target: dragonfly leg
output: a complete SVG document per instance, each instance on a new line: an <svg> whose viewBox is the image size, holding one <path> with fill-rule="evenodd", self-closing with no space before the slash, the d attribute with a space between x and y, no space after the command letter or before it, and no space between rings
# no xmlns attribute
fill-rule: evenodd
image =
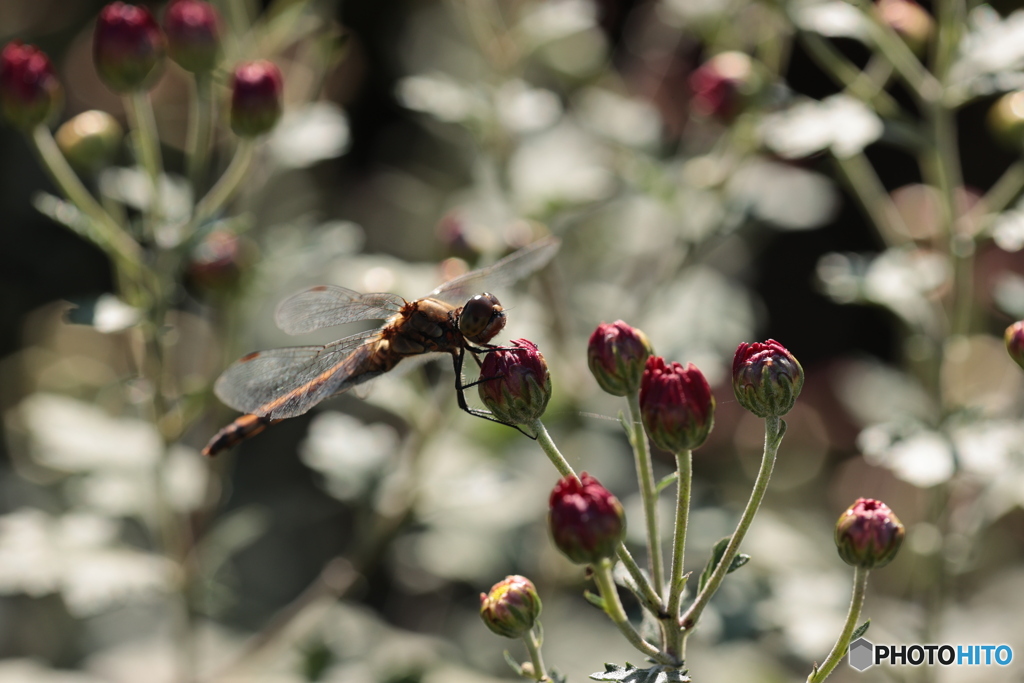
<svg viewBox="0 0 1024 683"><path fill-rule="evenodd" d="M453 353L453 362L455 371L457 399L459 408L471 415L511 427L515 429L529 438L536 440L536 436L525 431L518 425L500 420L488 412L470 407L465 395L465 390L491 378L479 379L471 384L464 384L462 373L465 355L465 349L461 347L458 354ZM475 355L482 350L470 349L472 356L479 366L480 362Z"/></svg>

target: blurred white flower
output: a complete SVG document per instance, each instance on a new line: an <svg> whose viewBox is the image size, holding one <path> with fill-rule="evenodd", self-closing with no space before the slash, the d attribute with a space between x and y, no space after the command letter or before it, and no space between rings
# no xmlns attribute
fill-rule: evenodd
<svg viewBox="0 0 1024 683"><path fill-rule="evenodd" d="M111 333L126 329L134 325L140 320L142 315L140 310L125 303L112 294L104 294L96 299L94 312L93 325L100 333Z"/></svg>
<svg viewBox="0 0 1024 683"><path fill-rule="evenodd" d="M991 229L993 240L1000 249L1009 252L1015 252L1024 248L1024 210L1019 203L1017 206L1000 214L995 220Z"/></svg>
<svg viewBox="0 0 1024 683"><path fill-rule="evenodd" d="M836 376L836 392L843 405L860 424L867 426L894 420L927 421L934 419L937 413L937 409L928 393L910 376L894 368L872 360L848 361Z"/></svg>
<svg viewBox="0 0 1024 683"><path fill-rule="evenodd" d="M209 482L210 469L206 461L197 450L179 444L170 447L162 467L162 480L164 492L171 507L180 512L188 512L198 509L205 499Z"/></svg>
<svg viewBox="0 0 1024 683"><path fill-rule="evenodd" d="M789 165L756 159L740 167L729 180L727 186L731 199L746 207L756 217L786 229L799 230L815 228L828 221L838 209L839 197L831 182L822 175Z"/></svg>
<svg viewBox="0 0 1024 683"><path fill-rule="evenodd" d="M936 316L935 308L929 300L929 295L945 283L949 276L948 260L944 255L919 249L888 249L871 262L863 281L863 295L869 301L883 305L916 327L932 330L941 323Z"/></svg>
<svg viewBox="0 0 1024 683"><path fill-rule="evenodd" d="M310 424L308 435L299 450L304 463L325 475L327 488L332 495L341 500L348 500L362 495L373 479L379 476L394 459L399 440L396 431L388 425L380 424L367 425L355 418L335 411L324 411L316 415Z"/></svg>
<svg viewBox="0 0 1024 683"><path fill-rule="evenodd" d="M909 483L922 488L926 488L948 481L956 471L952 445L946 438L936 432L923 430L898 440L886 439L885 426L876 426L863 431L858 439L858 447L863 451L866 461L872 464L882 466L892 471L895 476Z"/></svg>
<svg viewBox="0 0 1024 683"><path fill-rule="evenodd" d="M842 37L863 40L868 36L867 20L859 9L848 3L841 0L803 0L789 4L789 15L797 26L804 30L815 32L828 37Z"/></svg>
<svg viewBox="0 0 1024 683"><path fill-rule="evenodd" d="M1018 10L1003 18L988 5L980 5L970 13L967 24L968 30L959 43L959 54L949 73L948 80L951 86L960 97L1019 89L1024 82L1024 75L1019 72L1024 63L1024 11Z"/></svg>
<svg viewBox="0 0 1024 683"><path fill-rule="evenodd" d="M92 515L74 514L54 518L41 511L27 508L0 517L0 594L22 593L37 596L60 591L70 612L78 616L92 615L116 605L168 590L172 575L172 565L163 557L126 548L113 547L118 527L109 519Z"/></svg>
<svg viewBox="0 0 1024 683"><path fill-rule="evenodd" d="M658 112L651 104L638 99L626 97L602 88L591 87L583 91L576 104L576 109L581 120L587 128L618 143L633 147L643 148L657 143L661 130L661 121Z"/></svg>
<svg viewBox="0 0 1024 683"><path fill-rule="evenodd" d="M1009 471L1024 453L1024 427L1019 422L998 420L971 423L954 429L951 435L960 465L964 471L988 478L996 478Z"/></svg>
<svg viewBox="0 0 1024 683"><path fill-rule="evenodd" d="M144 211L148 208L152 194L152 185L146 172L140 167L109 167L100 172L99 185L102 194L140 211ZM159 187L162 214L168 223L180 223L188 220L193 204L191 184L183 177L164 173L160 178Z"/></svg>
<svg viewBox="0 0 1024 683"><path fill-rule="evenodd" d="M279 165L290 168L305 168L319 161L336 157L344 153L350 144L350 130L344 111L336 104L325 101L311 102L302 108L288 110L274 129L268 142L270 151L274 159Z"/></svg>
<svg viewBox="0 0 1024 683"><path fill-rule="evenodd" d="M541 88L534 88L521 79L514 79L503 84L494 94L494 105L497 116L506 128L517 133L523 133L541 130L554 124L561 115L562 109L559 99L552 91Z"/></svg>
<svg viewBox="0 0 1024 683"><path fill-rule="evenodd" d="M535 44L539 44L560 39L593 28L596 24L597 18L594 4L585 0L552 0L534 5L533 10L522 19L520 27L528 38Z"/></svg>
<svg viewBox="0 0 1024 683"><path fill-rule="evenodd" d="M883 124L877 115L863 103L847 95L837 94L820 101L802 100L785 110L767 115L761 126L761 135L766 145L784 158L801 158L829 148L837 157L844 158L858 153L880 137L883 131Z"/></svg>
<svg viewBox="0 0 1024 683"><path fill-rule="evenodd" d="M397 87L397 96L402 105L413 110L429 114L442 121L453 123L481 116L486 106L479 94L469 87L456 81L446 74L408 76L400 80Z"/></svg>
<svg viewBox="0 0 1024 683"><path fill-rule="evenodd" d="M609 168L608 151L591 137L572 125L563 123L550 130L525 140L516 150L509 164L509 173L514 194L519 206L528 213L541 211L551 204L575 204L598 200L608 195L614 187L614 176Z"/></svg>
<svg viewBox="0 0 1024 683"><path fill-rule="evenodd" d="M154 467L162 449L161 439L154 426L141 420L125 417L112 417L98 407L72 398L54 394L38 393L27 397L17 408L17 413L30 434L32 454L39 463L55 469L77 472L103 468L138 470Z"/></svg>

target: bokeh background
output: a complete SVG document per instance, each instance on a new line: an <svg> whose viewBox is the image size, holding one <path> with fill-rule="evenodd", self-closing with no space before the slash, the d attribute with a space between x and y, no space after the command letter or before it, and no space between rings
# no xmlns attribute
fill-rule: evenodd
<svg viewBox="0 0 1024 683"><path fill-rule="evenodd" d="M837 558L831 538L833 520L859 496L880 498L903 518L909 537L896 562L872 575L866 609L875 642L1008 643L1022 654L1024 482L1020 371L1002 351L1002 329L1024 313L1024 264L1010 238L977 240L970 329L951 334L940 315L951 287L931 196L914 155L929 144L915 99L895 78L882 84L907 115L861 143L854 156L870 163L910 232L894 243L873 226L837 157L864 118L816 120L834 139L793 155L767 144L766 121L793 120L801 96L821 101L842 91L801 39L815 10L843 3L763 3L744 0L533 0L217 3L226 17L276 18L288 36L271 56L286 74L286 118L261 148L260 163L231 212L239 217L241 278L225 292L185 276L172 315L181 350L172 370L200 404L178 445L172 499L195 536L186 604L173 595L148 525L154 445L134 395L129 334L66 322L67 301L88 307L114 287L105 255L35 209L35 194L54 191L22 136L0 127L0 530L0 679L13 681L178 680L181 660L192 661L200 680L485 681L511 677L501 650L523 659L518 643L502 642L478 622L478 594L511 572L531 576L544 599L545 660L577 682L612 662L641 661L582 595L588 579L550 546L545 527L546 497L557 477L535 442L457 411L448 360L427 363L272 428L211 465L196 452L231 415L208 389L220 370L244 352L296 343L272 326L276 302L302 286L323 282L418 297L461 268L482 265L550 231L564 240L553 266L500 297L510 309L507 337L536 340L553 370L554 396L545 421L574 468L594 473L625 502L636 552L643 548L641 513L628 444L615 417L626 406L599 392L586 367L586 339L597 323L621 318L647 332L659 356L702 367L719 399L715 431L694 457L695 487L688 569L698 573L713 543L731 531L758 467L763 427L732 399L728 367L737 342L776 338L800 358L807 375L765 504L743 548L753 561L728 579L689 649L693 681L799 681L830 649L846 611L852 570ZM68 95L63 118L97 107L125 120L120 103L96 78L90 58L91 23L104 3L75 0L6 0L0 7L0 39L35 42L52 56ZM987 88L975 88L955 117L966 196L983 197L1019 154L993 135L987 112L1019 74L1022 56L1008 48ZM754 55L757 93L729 93L731 112L711 111L694 88L693 72L726 50ZM171 66L153 93L168 169L180 173L189 88L182 72ZM833 680L1021 680L1017 664L1006 668L837 670ZM973 48L985 43L980 11L1005 41L1024 35L1010 2L972 13ZM833 29L821 33L838 54L865 69L878 59L862 38ZM111 175L97 186L113 197L130 195L126 178ZM669 474L672 457L656 453L657 475Z"/></svg>

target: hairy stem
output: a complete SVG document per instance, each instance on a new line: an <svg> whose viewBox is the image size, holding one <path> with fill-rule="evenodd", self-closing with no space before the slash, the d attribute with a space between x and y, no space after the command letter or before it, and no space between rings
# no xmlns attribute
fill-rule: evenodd
<svg viewBox="0 0 1024 683"><path fill-rule="evenodd" d="M670 654L681 655L682 645L682 634L678 626L682 596L685 583L683 577L685 546L690 500L692 473L692 452L687 449L676 454L678 476L676 510L671 571L669 587L668 612L674 628L666 631L666 648Z"/></svg>
<svg viewBox="0 0 1024 683"><path fill-rule="evenodd" d="M640 491L643 505L646 527L648 558L648 563L655 589L660 596L664 590L664 570L657 511L657 495L652 463L647 441L647 437L642 424L638 391L627 396L632 430L630 440L633 448Z"/></svg>
<svg viewBox="0 0 1024 683"><path fill-rule="evenodd" d="M807 678L807 683L820 683L825 680L847 652L852 634L858 623L864 601L869 570L861 567L856 567L851 602L845 623L840 635L831 651L822 665L815 668Z"/></svg>
<svg viewBox="0 0 1024 683"><path fill-rule="evenodd" d="M546 428L539 418L528 425L537 437L537 441L545 452L547 456L563 478L570 478L579 479L573 469L562 455L551 438Z"/></svg>

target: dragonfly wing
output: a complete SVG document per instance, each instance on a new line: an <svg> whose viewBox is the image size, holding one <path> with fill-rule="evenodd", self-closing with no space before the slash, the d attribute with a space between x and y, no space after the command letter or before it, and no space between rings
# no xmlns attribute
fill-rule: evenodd
<svg viewBox="0 0 1024 683"><path fill-rule="evenodd" d="M427 295L454 304L462 304L473 295L509 285L523 278L542 267L551 260L561 245L561 240L554 236L548 236L529 245L509 255L490 266L466 274L445 283Z"/></svg>
<svg viewBox="0 0 1024 683"><path fill-rule="evenodd" d="M373 330L347 337L327 345L282 348L258 352L245 356L224 371L215 384L214 389L217 396L227 405L242 412L279 420L303 414L324 399L369 378L369 373L361 372L364 363L377 347L375 343L380 337L380 330Z"/></svg>
<svg viewBox="0 0 1024 683"><path fill-rule="evenodd" d="M399 311L405 302L402 298L392 294L382 293L363 294L343 287L331 285L319 285L291 295L279 305L275 315L275 320L279 328L289 334L300 334L349 322L378 319L387 319Z"/></svg>

